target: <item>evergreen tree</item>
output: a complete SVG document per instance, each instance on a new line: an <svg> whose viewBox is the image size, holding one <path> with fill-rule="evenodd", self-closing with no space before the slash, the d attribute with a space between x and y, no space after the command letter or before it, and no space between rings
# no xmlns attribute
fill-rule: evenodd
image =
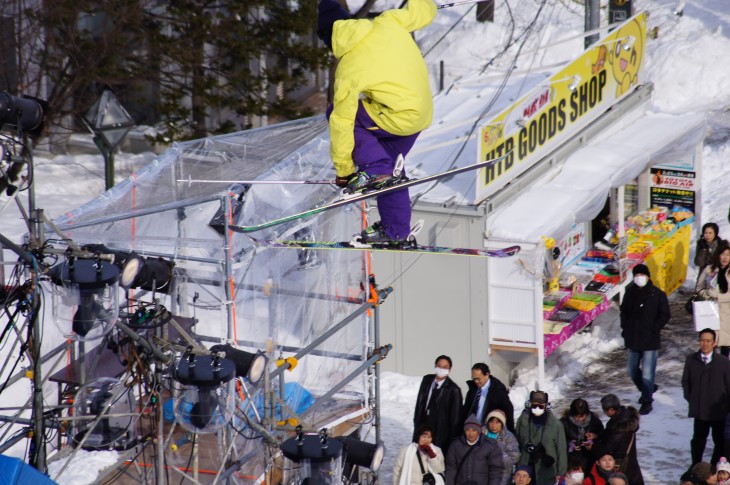
<svg viewBox="0 0 730 485"><path fill-rule="evenodd" d="M326 66L328 61L326 51L319 46L313 33L316 22L316 0L285 1L235 0L53 0L33 2L18 0L0 0L0 10L12 14L16 27L15 37L3 36L1 47L17 53L18 89L6 88L12 92L33 95L49 100L49 123L71 130L78 127L79 118L95 100L103 87L110 86L138 123L157 124L159 139L167 142L238 130L251 126L255 117L293 118L309 114L298 108L291 95L305 86L312 73Z"/></svg>

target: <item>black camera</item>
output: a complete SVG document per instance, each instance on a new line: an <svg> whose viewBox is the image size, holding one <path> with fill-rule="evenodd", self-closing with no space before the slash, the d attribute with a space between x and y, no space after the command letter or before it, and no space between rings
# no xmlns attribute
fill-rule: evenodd
<svg viewBox="0 0 730 485"><path fill-rule="evenodd" d="M528 442L525 447L525 451L529 454L534 454L536 451L537 447L532 442Z"/></svg>

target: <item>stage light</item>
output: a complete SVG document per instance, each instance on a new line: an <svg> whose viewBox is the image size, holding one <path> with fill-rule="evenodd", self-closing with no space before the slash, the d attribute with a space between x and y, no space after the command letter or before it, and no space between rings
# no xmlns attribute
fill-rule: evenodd
<svg viewBox="0 0 730 485"><path fill-rule="evenodd" d="M383 442L375 443L370 443L362 441L350 435L337 438L343 443L344 453L344 462L370 469L373 473L377 473L382 463L385 452L385 448Z"/></svg>
<svg viewBox="0 0 730 485"><path fill-rule="evenodd" d="M214 432L226 425L232 418L235 406L235 364L231 360L214 356L196 356L189 348L176 365L173 378L184 386L180 389L175 389L175 395L174 413L179 424L189 431L201 433L209 433Z"/></svg>
<svg viewBox="0 0 730 485"><path fill-rule="evenodd" d="M52 267L49 273L53 286L52 299L54 321L65 337L80 340L91 340L99 338L108 332L117 320L119 311L118 302L118 291L119 269L110 263L96 259L69 259ZM72 332L69 334L69 322Z"/></svg>
<svg viewBox="0 0 730 485"><path fill-rule="evenodd" d="M0 94L0 128L12 127L19 131L27 132L36 135L42 131L42 126L47 108L47 103L40 99L28 96L18 97L10 95L9 93L4 92Z"/></svg>
<svg viewBox="0 0 730 485"><path fill-rule="evenodd" d="M119 285L125 289L128 289L132 287L144 264L144 259L134 251L127 252L108 248L108 247L102 244L89 244L83 246L81 250L97 254L114 255L113 263L120 271Z"/></svg>
<svg viewBox="0 0 730 485"><path fill-rule="evenodd" d="M73 416L86 419L76 419L73 426L72 443L74 447L79 446L84 438L88 434L82 445L82 449L93 451L114 449L120 451L128 449L136 444L135 431L133 424L134 401L132 395L133 387L125 388L123 383L117 379L105 377L90 382L82 386L74 397ZM102 417L94 426L97 416Z"/></svg>
<svg viewBox="0 0 730 485"><path fill-rule="evenodd" d="M261 351L252 353L236 349L230 345L214 345L209 350L214 353L221 352L225 352L225 358L235 362L236 377L244 377L253 385L257 384L263 375L267 365L268 359L265 353Z"/></svg>
<svg viewBox="0 0 730 485"><path fill-rule="evenodd" d="M297 436L287 440L279 446L283 455L288 459L298 464L297 470L299 483L340 483L342 472L342 463L341 459L342 449L342 442L337 439L329 440L325 429L321 430L319 434L311 433L304 433L301 426L297 426Z"/></svg>

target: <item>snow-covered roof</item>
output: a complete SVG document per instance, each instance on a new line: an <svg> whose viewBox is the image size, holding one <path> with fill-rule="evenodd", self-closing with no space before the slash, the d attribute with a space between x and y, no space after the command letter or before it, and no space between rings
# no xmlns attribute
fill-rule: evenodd
<svg viewBox="0 0 730 485"><path fill-rule="evenodd" d="M648 114L604 139L590 144L572 154L561 167L557 174L552 173L549 181L532 187L518 196L487 221L487 234L490 238L519 242L538 242L541 236L550 236L558 239L567 234L574 223L587 222L595 218L604 206L610 189L627 184L652 165L673 161L677 154L686 155L705 137L705 120L702 114L675 115L661 114Z"/></svg>

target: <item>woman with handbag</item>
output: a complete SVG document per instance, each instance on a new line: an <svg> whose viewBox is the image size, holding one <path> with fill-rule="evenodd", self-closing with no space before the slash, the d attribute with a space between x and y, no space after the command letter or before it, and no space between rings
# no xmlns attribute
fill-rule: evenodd
<svg viewBox="0 0 730 485"><path fill-rule="evenodd" d="M432 443L432 429L425 424L417 428L415 435L416 441L402 448L397 458L393 474L393 485L420 485L424 484L435 485L444 485L442 474L445 470L445 460L441 449Z"/></svg>
<svg viewBox="0 0 730 485"><path fill-rule="evenodd" d="M716 301L719 307L720 327L718 333L718 338L721 354L727 357L730 356L730 294L728 282L730 281L730 247L727 242L721 240L712 263L701 274L695 290L702 299Z"/></svg>

